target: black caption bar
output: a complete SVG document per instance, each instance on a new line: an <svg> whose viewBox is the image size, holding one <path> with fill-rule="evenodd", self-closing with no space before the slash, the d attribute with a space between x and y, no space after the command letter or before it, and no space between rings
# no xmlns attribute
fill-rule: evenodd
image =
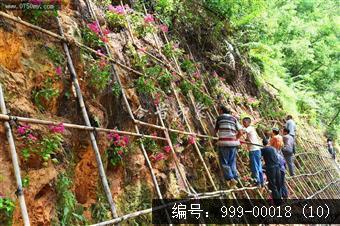
<svg viewBox="0 0 340 226"><path fill-rule="evenodd" d="M165 224L169 223L176 224L198 224L202 223L211 224L340 224L340 200L336 199L317 199L301 200L296 199L286 200L280 205L275 205L266 200L261 199L244 199L240 200L230 199L206 199L194 200L196 199L187 200L169 199L163 200L153 199L152 224Z"/></svg>

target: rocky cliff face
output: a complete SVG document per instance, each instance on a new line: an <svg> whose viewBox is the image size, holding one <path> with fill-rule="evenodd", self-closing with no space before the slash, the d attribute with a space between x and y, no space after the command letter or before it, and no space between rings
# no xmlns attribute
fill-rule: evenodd
<svg viewBox="0 0 340 226"><path fill-rule="evenodd" d="M69 47L92 126L136 132L135 125L128 113L128 107L122 99L125 94L136 120L158 125L164 120L165 126L176 130L193 132L199 134L213 135L215 110L220 102L232 108L236 116L251 115L261 137L265 129L281 123L279 118L269 118L261 111L265 103L260 104L260 96L252 96L260 93L253 86L253 79L241 65L238 57L233 68L227 60L229 69L218 73L209 70L207 62L195 62L183 43L176 44L167 33L166 28L161 26L152 16L131 10L127 7L117 7L110 9L93 6L105 35L99 35L98 27L91 18L85 1L65 1L59 14L65 35L96 50L98 54L91 53L71 42ZM104 221L112 217L101 184L97 164L88 133L83 130L64 128L63 124L50 126L12 121L11 123L25 187L24 191L30 219L32 225L74 225ZM185 187L180 175L180 169L194 190L198 192L212 191L213 188L197 152L201 154L218 189L225 189L219 169L217 155L213 147L213 140L170 131L171 143L174 147L175 155L171 154L170 141L120 135L97 132L96 136L112 195L120 215L150 207L152 198L157 197L151 175L141 148L143 143L150 160L163 197L186 197ZM10 115L84 125L84 123L61 42L43 33L0 16L0 82L5 92L5 100ZM16 205L12 221L14 225L23 225L20 210L15 194L16 185L4 127L0 125L0 195L13 199ZM55 14L48 12L40 14L34 11L10 11L5 12L58 34ZM292 196L301 197L307 195L296 188L302 187L312 193L314 188L328 183L332 176L339 177L335 170L323 180L317 175L313 180L305 179L298 184L290 182ZM249 162L246 151L241 148L238 158L238 168L244 186L249 186ZM122 88L113 75L109 61L99 55L105 53L104 43L108 45L115 61L141 73L136 73L115 64L116 74L121 77ZM303 173L316 170L316 160L301 157L296 160L298 172ZM263 189L245 192L235 192L235 197L268 197L268 192ZM137 124L141 133L164 137L163 130ZM324 153L319 144L313 147L299 139L299 152L309 151ZM322 143L321 134L299 132L301 137L312 142ZM125 223L150 224L150 216L143 216ZM171 84L175 84L177 99ZM324 163L333 166L328 159ZM302 131L303 119L299 125ZM235 79L231 79L232 74L236 75ZM180 166L175 165L176 158Z"/></svg>

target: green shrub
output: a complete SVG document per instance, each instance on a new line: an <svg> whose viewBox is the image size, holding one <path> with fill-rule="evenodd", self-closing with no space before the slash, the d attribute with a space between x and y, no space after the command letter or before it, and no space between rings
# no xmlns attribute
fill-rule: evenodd
<svg viewBox="0 0 340 226"><path fill-rule="evenodd" d="M83 207L77 203L75 196L71 191L72 185L72 181L66 174L62 173L58 175L58 178L56 183L57 203L58 225L66 226L71 225L86 225L86 220L83 214Z"/></svg>
<svg viewBox="0 0 340 226"><path fill-rule="evenodd" d="M80 29L81 33L81 34L84 44L85 45L93 49L97 49L104 46L104 42L100 39L98 35L91 30L86 26Z"/></svg>
<svg viewBox="0 0 340 226"><path fill-rule="evenodd" d="M145 78L145 76L142 76L138 78L135 84L136 89L138 93L143 94L151 94L155 93L156 89L155 85L153 80Z"/></svg>
<svg viewBox="0 0 340 226"><path fill-rule="evenodd" d="M13 214L15 208L15 204L13 200L9 199L11 198L0 197L0 225L10 225L12 224L12 220Z"/></svg>
<svg viewBox="0 0 340 226"><path fill-rule="evenodd" d="M181 66L182 70L183 70L189 74L193 74L196 70L194 63L190 60L186 59L181 63Z"/></svg>
<svg viewBox="0 0 340 226"><path fill-rule="evenodd" d="M184 95L188 95L189 91L193 89L193 85L191 83L186 80L182 80L179 86L179 87L181 90L181 91Z"/></svg>
<svg viewBox="0 0 340 226"><path fill-rule="evenodd" d="M156 143L155 139L149 138L150 137L145 137L141 139L140 140L140 141L144 146L146 150L147 151L152 153L156 153L159 152L160 148L158 144Z"/></svg>
<svg viewBox="0 0 340 226"><path fill-rule="evenodd" d="M107 64L103 66L99 65L99 61L97 61L93 64L92 64L89 70L90 76L90 84L95 88L100 91L104 90L110 81L111 77L111 68L109 64Z"/></svg>
<svg viewBox="0 0 340 226"><path fill-rule="evenodd" d="M160 87L164 92L169 93L171 92L170 89L171 84L173 77L171 73L167 70L159 77L158 78L158 83L160 86Z"/></svg>
<svg viewBox="0 0 340 226"><path fill-rule="evenodd" d="M45 110L45 103L46 103L50 102L53 98L59 96L59 91L58 89L53 87L53 85L54 79L50 78L47 78L44 82L43 86L38 89L33 90L33 94L32 92L34 102L41 111Z"/></svg>

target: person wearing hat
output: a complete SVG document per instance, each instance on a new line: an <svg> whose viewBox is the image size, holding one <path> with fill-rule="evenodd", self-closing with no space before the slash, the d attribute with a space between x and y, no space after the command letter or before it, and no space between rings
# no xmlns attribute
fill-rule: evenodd
<svg viewBox="0 0 340 226"><path fill-rule="evenodd" d="M279 133L279 129L277 128L273 128L272 130L272 134L269 145L273 147L278 151L280 151L283 146L284 142L283 144L283 138Z"/></svg>

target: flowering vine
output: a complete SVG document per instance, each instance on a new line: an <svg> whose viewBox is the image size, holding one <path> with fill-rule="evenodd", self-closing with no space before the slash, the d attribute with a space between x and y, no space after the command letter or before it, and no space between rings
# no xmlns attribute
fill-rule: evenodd
<svg viewBox="0 0 340 226"><path fill-rule="evenodd" d="M107 136L107 137L110 142L110 146L107 151L108 155L109 162L110 162L112 166L116 166L122 162L122 159L123 157L128 151L129 138L126 136L121 136L117 133L109 133Z"/></svg>

